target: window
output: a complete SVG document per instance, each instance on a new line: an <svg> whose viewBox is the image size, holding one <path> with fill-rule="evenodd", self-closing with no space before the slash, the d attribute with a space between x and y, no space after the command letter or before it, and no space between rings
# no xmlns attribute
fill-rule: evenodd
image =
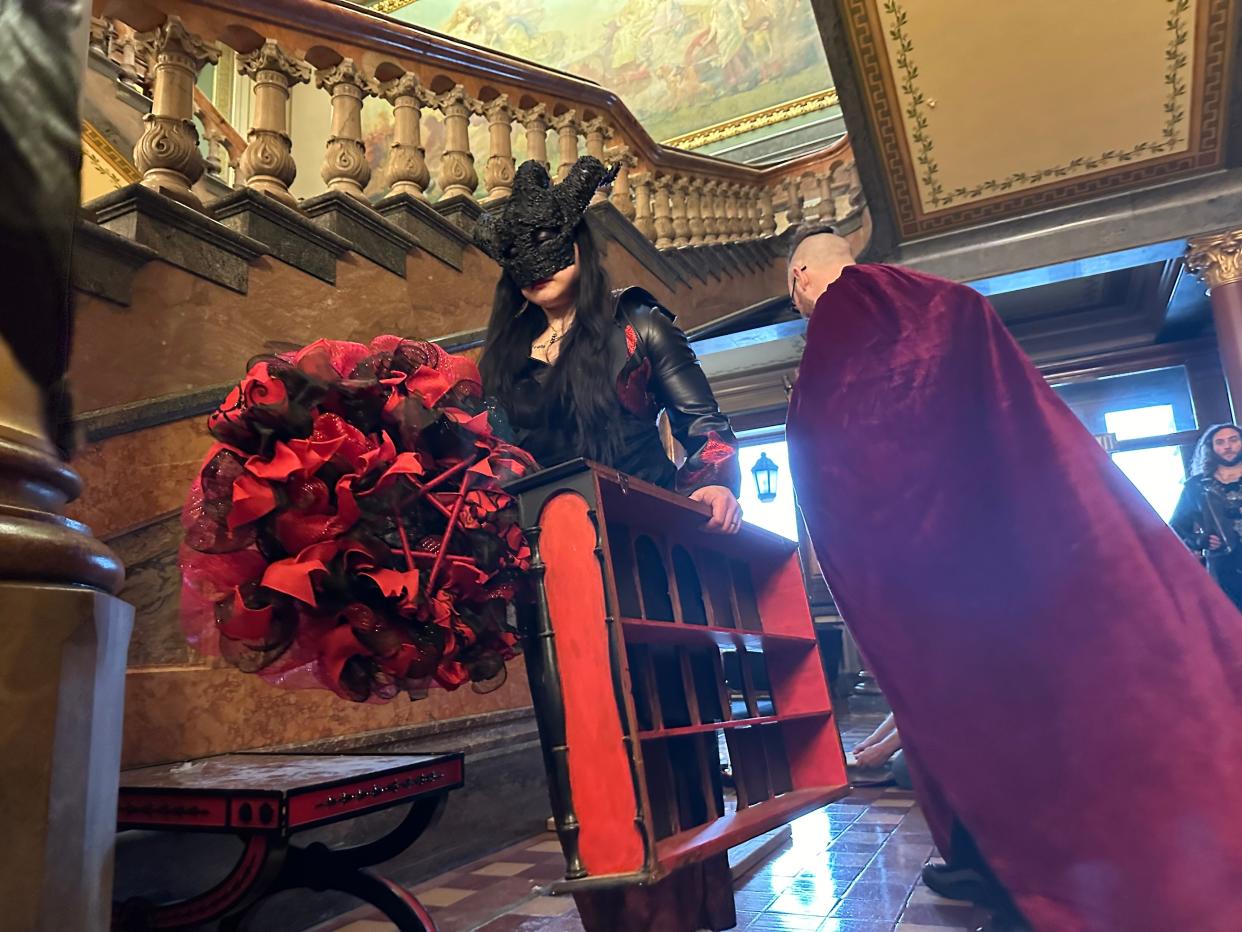
<svg viewBox="0 0 1242 932"><path fill-rule="evenodd" d="M1170 520L1182 490L1185 477L1185 470L1180 446L1173 445L1113 453L1112 458L1115 463L1166 522Z"/></svg>
<svg viewBox="0 0 1242 932"><path fill-rule="evenodd" d="M1173 404L1164 404L1117 411L1105 412L1104 417L1107 432L1113 434L1117 441L1121 441L1167 435L1177 432Z"/></svg>
<svg viewBox="0 0 1242 932"><path fill-rule="evenodd" d="M799 541L798 523L788 460L787 444L782 435L768 435L749 443L744 439L739 450L739 459L742 475L741 493L739 500L745 520L794 541ZM776 498L769 502L759 502L755 478L751 470L764 453L779 469L776 478Z"/></svg>

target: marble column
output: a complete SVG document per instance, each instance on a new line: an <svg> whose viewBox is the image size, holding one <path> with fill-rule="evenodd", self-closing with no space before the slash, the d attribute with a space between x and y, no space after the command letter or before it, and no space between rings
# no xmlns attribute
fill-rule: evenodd
<svg viewBox="0 0 1242 932"><path fill-rule="evenodd" d="M542 165L546 169L550 168L547 143L547 134L549 127L547 112L544 104L540 103L528 109L519 111L518 118L522 125L526 135L528 160L535 161Z"/></svg>
<svg viewBox="0 0 1242 932"><path fill-rule="evenodd" d="M393 195L405 194L426 201L426 191L430 183L430 175L421 141L421 107L428 95L415 74L407 72L399 78L383 83L379 89L379 94L394 106L394 138L386 166L387 180Z"/></svg>
<svg viewBox="0 0 1242 932"><path fill-rule="evenodd" d="M443 199L459 196L473 198L479 181L469 140L469 119L474 103L460 84L436 96L435 103L443 116L445 129L445 150L442 156L437 180L440 186Z"/></svg>
<svg viewBox="0 0 1242 932"><path fill-rule="evenodd" d="M642 172L630 175L630 180L633 187L635 206L635 225L648 240L655 242L656 238L656 229L652 209L651 172Z"/></svg>
<svg viewBox="0 0 1242 932"><path fill-rule="evenodd" d="M269 195L293 207L297 207L297 201L288 189L296 176L296 167L291 151L291 141L288 130L288 109L291 85L310 81L313 71L310 65L285 53L274 41L267 41L257 49L238 58L239 72L254 79L254 96L252 110L252 126L248 134L248 145L241 159L239 177L246 186Z"/></svg>
<svg viewBox="0 0 1242 932"><path fill-rule="evenodd" d="M1206 284L1210 296L1219 352L1229 390L1235 421L1242 416L1242 227L1235 230L1192 238L1187 245L1186 266Z"/></svg>
<svg viewBox="0 0 1242 932"><path fill-rule="evenodd" d="M220 51L187 31L179 18L174 15L156 30L142 34L137 38L153 63L151 112L143 117L144 131L135 146L133 155L136 168L142 173L141 184L200 210L201 202L190 189L204 175L205 163L199 149L199 137L193 121L194 110L193 95L198 73L204 64L218 61Z"/></svg>
<svg viewBox="0 0 1242 932"><path fill-rule="evenodd" d="M332 120L321 176L329 191L341 192L370 205L365 190L371 179L371 169L362 139L361 112L364 98L375 94L376 87L350 58L346 58L331 68L316 72L316 85L331 94Z"/></svg>
<svg viewBox="0 0 1242 932"><path fill-rule="evenodd" d="M515 111L506 95L502 94L481 105L480 112L488 120L491 153L485 166L484 181L488 191L487 201L505 198L512 194L516 168L512 150L512 125Z"/></svg>

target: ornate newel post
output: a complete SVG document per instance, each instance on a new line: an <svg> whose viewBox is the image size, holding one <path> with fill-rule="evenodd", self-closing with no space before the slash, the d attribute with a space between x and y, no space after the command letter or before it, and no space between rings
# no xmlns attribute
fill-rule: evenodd
<svg viewBox="0 0 1242 932"><path fill-rule="evenodd" d="M316 85L331 94L332 122L321 175L329 191L339 191L369 204L365 191L371 177L371 170L362 139L361 115L363 98L374 95L376 88L358 68L352 59L346 58L333 67L316 72Z"/></svg>
<svg viewBox="0 0 1242 932"><path fill-rule="evenodd" d="M654 242L656 238L656 230L652 211L651 172L642 172L630 175L630 180L633 186L635 205L635 215L634 222L639 231L650 241Z"/></svg>
<svg viewBox="0 0 1242 932"><path fill-rule="evenodd" d="M489 201L505 198L512 194L512 188L515 177L516 166L512 151L512 127L514 112L507 95L502 94L480 106L480 112L488 121L491 148L491 153L485 166L484 178Z"/></svg>
<svg viewBox="0 0 1242 932"><path fill-rule="evenodd" d="M178 17L172 16L159 29L140 35L139 39L154 64L152 83L152 109L143 119L146 127L134 148L135 167L143 174L141 184L198 209L202 203L190 189L204 174L205 164L199 149L199 137L193 122L193 94L198 72L205 63L218 61L220 51L188 32Z"/></svg>
<svg viewBox="0 0 1242 932"><path fill-rule="evenodd" d="M540 103L528 109L519 112L518 117L525 131L527 146L527 154L528 160L535 161L542 165L547 171L550 167L547 144L547 134L549 127L547 112L544 104Z"/></svg>
<svg viewBox="0 0 1242 932"><path fill-rule="evenodd" d="M81 115L78 106L87 54L89 3L64 0L52 14L44 3L10 4L5 7L0 97L23 104L0 109L0 137L7 140L0 190L0 273L6 288L6 311L0 314L0 758L0 822L5 828L5 855L0 876L1 927L24 932L105 932L109 929L127 651L133 610L114 596L124 576L119 562L82 524L65 517L65 506L82 491L79 478L63 461L56 440L67 442L65 378L71 338L70 264L80 200Z"/></svg>
<svg viewBox="0 0 1242 932"><path fill-rule="evenodd" d="M578 134L580 130L577 111L569 110L564 113L552 118L549 125L558 133L558 141L559 163L556 177L559 182L565 180L579 155Z"/></svg>
<svg viewBox="0 0 1242 932"><path fill-rule="evenodd" d="M456 196L473 197L478 186L478 176L470 149L469 124L472 102L461 85L456 85L449 90L437 96L435 101L443 116L445 128L445 150L442 156L438 179L444 200Z"/></svg>
<svg viewBox="0 0 1242 932"><path fill-rule="evenodd" d="M1227 382L1235 421L1242 416L1242 229L1192 238L1189 242L1186 258L1186 266L1206 284L1211 301L1219 351Z"/></svg>
<svg viewBox="0 0 1242 932"><path fill-rule="evenodd" d="M426 190L430 183L430 175L425 159L425 151L421 143L421 106L425 101L425 93L415 74L408 72L398 78L384 83L379 90L380 96L392 103L394 110L394 139L386 167L388 184L392 195L406 194L426 201Z"/></svg>
<svg viewBox="0 0 1242 932"><path fill-rule="evenodd" d="M239 70L254 79L254 93L251 128L248 135L249 142L240 162L240 177L247 187L267 194L295 208L298 202L288 190L296 176L296 166L291 153L291 141L288 130L288 107L291 85L310 81L313 72L310 65L287 54L273 41L267 41L259 48L238 58Z"/></svg>

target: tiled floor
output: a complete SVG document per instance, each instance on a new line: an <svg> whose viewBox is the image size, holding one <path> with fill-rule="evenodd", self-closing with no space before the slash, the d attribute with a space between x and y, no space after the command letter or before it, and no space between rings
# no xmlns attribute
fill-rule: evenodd
<svg viewBox="0 0 1242 932"><path fill-rule="evenodd" d="M794 822L791 839L736 887L737 928L760 932L811 930L818 932L939 932L974 929L987 917L970 904L943 900L924 887L919 878L922 866L933 853L932 838L911 794L890 789L862 789L840 802ZM415 890L443 932L569 932L583 929L571 898L540 896L536 888L558 877L563 867L558 843L551 835L529 840L440 877ZM371 911L357 911L318 928L314 932L389 932L395 928ZM848 748L870 730L871 722L857 722L843 734Z"/></svg>

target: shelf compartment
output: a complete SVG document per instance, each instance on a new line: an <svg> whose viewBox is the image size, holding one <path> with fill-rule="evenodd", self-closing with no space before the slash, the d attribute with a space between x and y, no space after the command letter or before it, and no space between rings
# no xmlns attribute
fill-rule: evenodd
<svg viewBox="0 0 1242 932"><path fill-rule="evenodd" d="M817 646L817 639L813 631L805 635L775 634L701 625L649 620L628 617L621 619L627 644L641 643L650 644L674 644L687 645L711 643L723 648L732 649L740 646L752 651L792 648L806 649Z"/></svg>
<svg viewBox="0 0 1242 932"><path fill-rule="evenodd" d="M819 718L830 718L833 714L831 710L825 709L820 711L806 712L785 716L767 716L727 720L722 722L707 723L654 730L639 731L639 737L642 741L646 741L735 729L794 722Z"/></svg>

